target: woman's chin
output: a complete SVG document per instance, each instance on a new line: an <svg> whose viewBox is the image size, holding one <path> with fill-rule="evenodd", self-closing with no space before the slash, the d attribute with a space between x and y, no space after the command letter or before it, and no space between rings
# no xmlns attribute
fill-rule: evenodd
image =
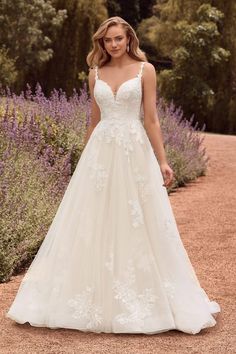
<svg viewBox="0 0 236 354"><path fill-rule="evenodd" d="M113 58L113 56L116 57L122 56L122 52L119 50L116 52L110 52L110 54Z"/></svg>
<svg viewBox="0 0 236 354"><path fill-rule="evenodd" d="M110 52L110 56L113 58L120 58L125 54L119 51L118 53L113 53L115 52L111 53Z"/></svg>

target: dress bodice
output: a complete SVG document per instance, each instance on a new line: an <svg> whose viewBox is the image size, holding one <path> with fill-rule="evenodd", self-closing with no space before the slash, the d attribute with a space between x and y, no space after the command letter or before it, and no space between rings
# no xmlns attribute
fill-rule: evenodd
<svg viewBox="0 0 236 354"><path fill-rule="evenodd" d="M135 77L125 81L120 85L115 95L110 86L103 80L99 78L97 65L95 68L95 76L94 97L100 109L101 114L101 118L92 133L92 138L98 139L104 142L110 143L114 142L123 148L129 160L129 155L133 150L135 144L144 144L145 140L147 144L150 144L141 120L142 112L142 77L143 67L145 62L141 62L139 71Z"/></svg>
<svg viewBox="0 0 236 354"><path fill-rule="evenodd" d="M135 77L125 81L120 85L115 95L112 90L110 86L103 80L99 78L98 71L98 66L95 67L95 77L94 96L97 103L100 109L101 113L101 120L108 119L130 120L135 119L140 119L141 115L142 93L142 82L141 82L143 67L145 62L141 62L140 69L138 73Z"/></svg>

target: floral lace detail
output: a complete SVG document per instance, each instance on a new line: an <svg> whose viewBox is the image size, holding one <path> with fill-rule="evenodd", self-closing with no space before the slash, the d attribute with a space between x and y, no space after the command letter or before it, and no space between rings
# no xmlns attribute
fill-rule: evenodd
<svg viewBox="0 0 236 354"><path fill-rule="evenodd" d="M102 119L98 124L93 132L93 136L100 140L105 142L110 143L114 141L117 145L122 146L126 155L127 155L134 150L134 143L138 143L143 144L144 142L144 129L140 120L138 119L130 119L126 120L118 119L114 119Z"/></svg>
<svg viewBox="0 0 236 354"><path fill-rule="evenodd" d="M90 172L89 174L89 178L94 180L95 189L98 191L101 191L104 187L106 183L107 179L109 175L107 171L103 166L102 164L97 162L97 151L93 151L90 155L88 160L88 164Z"/></svg>
<svg viewBox="0 0 236 354"><path fill-rule="evenodd" d="M163 284L165 288L168 295L172 298L174 298L175 288L172 282L171 282L167 280L166 280L162 282L164 283Z"/></svg>
<svg viewBox="0 0 236 354"><path fill-rule="evenodd" d="M128 204L130 205L131 209L132 223L132 224L135 228L139 226L144 223L143 219L143 215L141 207L138 200L134 200L130 199L129 201L128 199Z"/></svg>
<svg viewBox="0 0 236 354"><path fill-rule="evenodd" d="M108 83L100 78L98 72L98 67L95 67L95 77L94 96L97 103L101 110L102 115L104 114L110 117L114 115L119 112L121 115L121 117L125 115L129 116L128 112L134 112L138 115L140 110L140 106L142 95L142 84L141 80L144 61L140 66L140 70L136 76L130 79L125 80L119 87L115 95Z"/></svg>
<svg viewBox="0 0 236 354"><path fill-rule="evenodd" d="M72 315L73 318L82 320L81 319L85 320L87 329L93 329L97 327L101 324L103 319L102 316L102 310L100 306L95 306L95 304L93 304L93 301L94 287L87 286L85 290L80 294L77 294L74 299L69 299L68 302L69 307L71 307L74 311Z"/></svg>
<svg viewBox="0 0 236 354"><path fill-rule="evenodd" d="M142 121L142 73L145 62L141 62L140 67L136 76L123 82L118 89L115 97L109 84L99 78L98 67L96 69L94 92L94 97L100 109L101 119L97 125L93 132L93 137L94 137L104 142L109 143L114 142L123 147L124 151L128 158L129 163L130 162L129 155L135 148L134 144L142 144L148 140Z"/></svg>
<svg viewBox="0 0 236 354"><path fill-rule="evenodd" d="M139 172L138 168L135 168L134 171L135 180L138 186L138 189L140 194L140 198L143 204L144 203L147 201L147 200L150 194L150 186L146 178Z"/></svg>
<svg viewBox="0 0 236 354"><path fill-rule="evenodd" d="M139 326L141 328L144 324L144 320L148 317L152 315L152 309L158 297L154 293L153 288L145 288L142 293L138 294L134 288L135 278L134 266L131 260L129 260L126 271L125 271L123 280L114 280L113 285L113 289L115 293L115 299L120 300L124 307L126 311L117 315L116 315L115 319L121 324L135 324L136 328Z"/></svg>

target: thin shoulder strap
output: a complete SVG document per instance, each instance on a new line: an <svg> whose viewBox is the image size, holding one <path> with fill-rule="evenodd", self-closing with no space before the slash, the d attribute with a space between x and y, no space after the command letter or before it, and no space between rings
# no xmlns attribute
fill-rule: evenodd
<svg viewBox="0 0 236 354"><path fill-rule="evenodd" d="M138 76L141 77L142 77L143 69L145 62L141 62L141 65L140 70Z"/></svg>
<svg viewBox="0 0 236 354"><path fill-rule="evenodd" d="M98 67L99 66L95 65L95 78L97 81L98 77Z"/></svg>

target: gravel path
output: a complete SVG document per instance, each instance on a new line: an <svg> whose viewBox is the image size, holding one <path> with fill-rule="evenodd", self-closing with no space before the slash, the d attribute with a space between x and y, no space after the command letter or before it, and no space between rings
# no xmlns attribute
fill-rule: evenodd
<svg viewBox="0 0 236 354"><path fill-rule="evenodd" d="M175 354L195 353L202 354L215 354L236 353L236 340L235 301L236 284L235 277L236 271L235 267L236 203L235 183L236 177L236 136L231 136L203 133L205 137L204 144L207 149L207 153L210 158L208 174L169 195L182 239L201 284L211 300L217 301L221 307L221 312L218 316L216 327L205 329L196 335L191 335L176 331L170 331L155 335L107 334L84 333L76 330L40 328L33 327L28 324L21 325L3 316L13 300L23 275L16 276L8 283L0 285L0 301L1 305L0 322L0 354L34 354L38 353L99 354L107 353L112 354Z"/></svg>

